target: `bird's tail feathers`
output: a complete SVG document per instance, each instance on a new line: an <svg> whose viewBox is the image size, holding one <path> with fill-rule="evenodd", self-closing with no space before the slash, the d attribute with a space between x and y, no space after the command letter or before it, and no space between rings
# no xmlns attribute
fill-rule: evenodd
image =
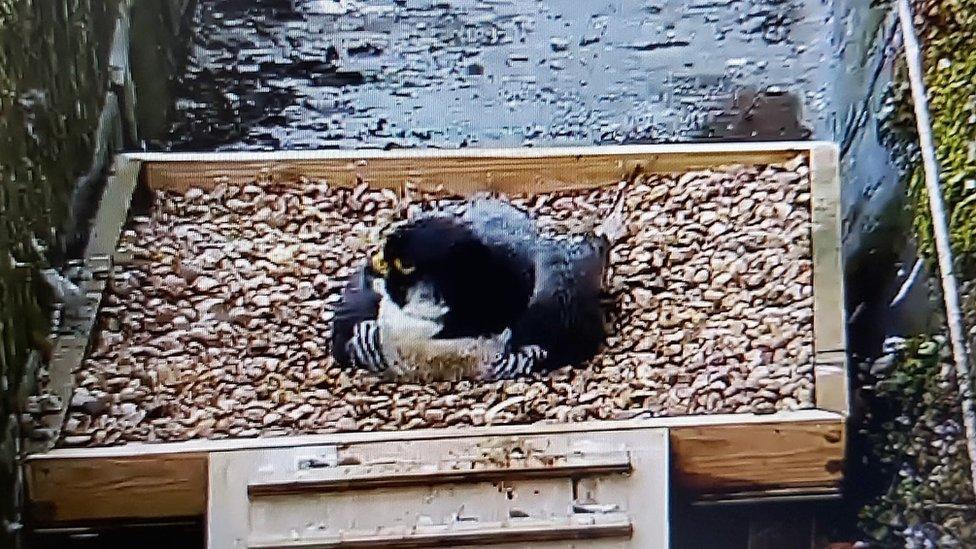
<svg viewBox="0 0 976 549"><path fill-rule="evenodd" d="M621 182L617 188L617 194L610 212L594 230L597 236L604 238L610 246L627 236L628 230L627 216L625 210L626 182Z"/></svg>

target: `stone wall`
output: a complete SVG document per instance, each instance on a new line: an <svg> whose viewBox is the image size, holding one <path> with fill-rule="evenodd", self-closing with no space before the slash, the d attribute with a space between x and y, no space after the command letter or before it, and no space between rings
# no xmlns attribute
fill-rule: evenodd
<svg viewBox="0 0 976 549"><path fill-rule="evenodd" d="M49 335L58 306L38 272L49 267L60 268L81 255L112 153L125 146L137 147L139 131L135 114L135 87L128 68L130 34L143 36L138 43L150 51L182 51L173 46L179 27L180 10L187 5L186 0L74 0L66 3L47 0L0 0L0 161L0 547L15 547L21 519L17 509L20 491L16 465L20 437L30 435L20 428L19 414L36 388L50 349ZM166 89L166 71L174 67L175 57L164 59L134 47L142 58L154 59L155 82ZM157 100L171 104L173 100L156 93ZM135 16L130 28L130 8Z"/></svg>
<svg viewBox="0 0 976 549"><path fill-rule="evenodd" d="M832 92L837 121L834 137L842 151L842 171L843 243L850 323L851 347L857 356L871 356L879 351L884 337L891 334L908 335L926 330L931 317L924 270L913 270L915 260L910 213L907 208L906 185L917 149L917 141L912 131L914 120L904 100L908 92L900 75L903 70L902 49L895 13L879 8L869 8L858 0L845 0L835 3L838 27L836 32L840 61Z"/></svg>
<svg viewBox="0 0 976 549"><path fill-rule="evenodd" d="M119 1L81 0L66 3L43 0L1 0L0 7L0 112L0 185L0 307L0 475L0 513L4 524L0 531L0 545L7 546L17 528L15 474L17 412L32 389L36 367L44 357L50 310L46 288L38 279L37 271L63 259L71 240L72 196L77 182L90 170L95 146L95 135L108 90L107 65Z"/></svg>

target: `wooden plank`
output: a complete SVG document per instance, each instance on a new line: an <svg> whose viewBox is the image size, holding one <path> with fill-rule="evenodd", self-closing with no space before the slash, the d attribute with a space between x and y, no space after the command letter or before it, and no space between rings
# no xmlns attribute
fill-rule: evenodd
<svg viewBox="0 0 976 549"><path fill-rule="evenodd" d="M845 306L841 251L840 175L837 146L831 144L818 144L810 152L812 207L812 236L814 271L814 339L815 361L815 400L818 407L847 415L849 408L849 381L847 368Z"/></svg>
<svg viewBox="0 0 976 549"><path fill-rule="evenodd" d="M789 153L790 157L818 146L831 144L826 141L772 141L764 142L663 143L659 144L575 146L439 149L420 148L385 150L376 149L342 150L336 149L257 151L199 152L133 152L124 154L127 158L142 162L211 162L319 160L361 158L369 160L391 158L400 159L453 158L488 158L501 157L515 159L526 158L588 156L610 154L652 154L665 155L688 154L717 154L736 155L758 153Z"/></svg>
<svg viewBox="0 0 976 549"><path fill-rule="evenodd" d="M814 410L761 416L746 415L714 417L702 416L614 422L574 425L509 426L465 429L446 429L393 433L352 433L228 441L196 441L85 449L62 449L28 458L30 508L41 523L139 517L172 517L203 514L206 491L206 455L210 452L225 452L243 449L283 448L333 444L346 446L363 442L440 440L490 435L592 433L610 430L669 428L675 487L705 496L727 493L789 493L793 495L830 493L839 487L844 451L844 418L838 414Z"/></svg>
<svg viewBox="0 0 976 549"><path fill-rule="evenodd" d="M678 429L689 427L707 428L733 425L767 425L784 426L806 422L843 423L843 416L834 412L811 409L762 415L752 414L722 414L662 417L614 421L589 421L574 423L538 423L534 424L458 427L397 431L353 432L278 437L218 439L214 440L201 439L164 443L130 443L125 445L95 448L61 448L28 457L33 460L76 458L125 457L282 448L287 447L334 445L398 441L433 440L489 436L535 435L663 428Z"/></svg>
<svg viewBox="0 0 976 549"><path fill-rule="evenodd" d="M130 159L123 155L117 155L101 197L98 211L94 220L90 237L84 256L88 258L101 257L109 257L115 252L117 244L127 218L132 197L138 181L140 167L140 163Z"/></svg>
<svg viewBox="0 0 976 549"><path fill-rule="evenodd" d="M383 548L412 549L435 547L455 547L470 545L496 545L520 543L563 542L617 538L629 539L633 536L634 527L628 520L617 523L589 524L559 523L521 526L510 526L449 531L430 533L420 533L399 535L351 536L339 541L327 542L259 543L247 545L252 549L377 549Z"/></svg>
<svg viewBox="0 0 976 549"><path fill-rule="evenodd" d="M45 392L56 394L65 405L70 402L75 385L74 373L80 366L86 354L107 284L105 280L111 267L111 257L126 220L133 191L137 182L139 169L138 162L118 155L114 160L101 196L98 210L93 221L90 237L84 255L84 267L93 275L91 279L79 281L79 287L84 291L87 301L74 315L66 315L58 333L52 337L52 351L48 369L48 380L44 388ZM56 414L47 415L44 420L47 427L56 433L60 432L67 413L66 405ZM29 453L43 452L52 449L58 440L55 436L51 439L31 440L27 442Z"/></svg>
<svg viewBox="0 0 976 549"><path fill-rule="evenodd" d="M672 456L677 485L694 493L711 494L730 492L815 488L838 488L842 478L842 471L845 448L845 427L842 422L814 421L782 424L729 425L706 427L690 427L671 430Z"/></svg>
<svg viewBox="0 0 976 549"><path fill-rule="evenodd" d="M593 543L592 548L663 547L668 539L670 456L667 429L650 430L571 433L558 436L536 435L357 444L336 448L332 446L216 453L211 456L207 543L213 549L251 546L330 543L365 537L380 543L383 538L460 531L474 533L524 526L634 523L634 538L611 543ZM547 464L557 455L557 462L619 461L623 455L632 466L629 475L614 471L596 476L541 478L507 478L501 482L472 478L437 486L416 484L374 491L296 493L257 498L248 497L247 486L269 480L302 480L312 476L344 477L344 469L358 474L366 470L378 476L410 470L520 469L520 461ZM302 464L354 463L358 464L308 469ZM509 538L503 547L523 547ZM454 540L444 538L444 546L457 546ZM562 547L566 544L550 543L538 547Z"/></svg>
<svg viewBox="0 0 976 549"><path fill-rule="evenodd" d="M431 486L443 484L492 482L584 477L612 474L627 474L633 471L628 454L624 453L609 460L595 461L591 463L561 463L545 466L530 466L496 467L480 469L436 470L419 470L381 474L372 474L365 472L329 478L311 478L259 481L248 484L247 493L250 498L282 495L321 492L333 493L351 491L404 488L414 486Z"/></svg>
<svg viewBox="0 0 976 549"><path fill-rule="evenodd" d="M207 489L207 454L189 454L145 457L86 459L59 459L27 462L26 474L29 503L28 511L34 524L39 526L100 520L168 518L203 515L206 509Z"/></svg>
<svg viewBox="0 0 976 549"><path fill-rule="evenodd" d="M765 504L778 503L824 502L824 501L841 499L843 496L838 486L826 486L822 487L809 487L753 490L738 492L726 492L710 494L699 494L692 504L699 507L718 506L745 505L760 503Z"/></svg>
<svg viewBox="0 0 976 549"><path fill-rule="evenodd" d="M684 150L649 146L439 151L358 151L311 155L238 156L202 155L181 156L137 155L132 157L144 160L144 177L150 188L183 191L191 187L211 188L218 180L238 185L253 181L257 174L281 182L297 181L301 178L323 179L337 185L349 186L364 182L378 188L398 188L409 182L424 190L442 186L464 195L480 191L531 192L568 190L615 183L640 172L653 173L681 172L730 164L757 164L786 162L808 148L808 144L784 149L689 147Z"/></svg>
<svg viewBox="0 0 976 549"><path fill-rule="evenodd" d="M59 328L62 333L55 335L47 370L47 380L43 385L43 393L56 395L63 405L56 413L42 415L43 424L54 435L49 438L31 439L25 441L26 451L30 453L46 452L55 446L62 428L75 385L74 373L82 362L89 344L89 335L94 324L98 305L101 299L104 282L96 280L83 281L80 287L85 292L86 303L81 306L77 318L66 317Z"/></svg>

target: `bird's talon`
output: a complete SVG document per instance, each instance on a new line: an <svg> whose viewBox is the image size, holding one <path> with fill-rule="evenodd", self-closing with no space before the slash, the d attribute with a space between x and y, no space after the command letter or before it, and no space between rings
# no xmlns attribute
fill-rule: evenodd
<svg viewBox="0 0 976 549"><path fill-rule="evenodd" d="M540 361L545 360L548 354L543 348L537 345L528 345L520 348L516 351L511 353L497 354L493 360L489 369L492 379L510 379L519 376L529 375L536 370L536 364Z"/></svg>

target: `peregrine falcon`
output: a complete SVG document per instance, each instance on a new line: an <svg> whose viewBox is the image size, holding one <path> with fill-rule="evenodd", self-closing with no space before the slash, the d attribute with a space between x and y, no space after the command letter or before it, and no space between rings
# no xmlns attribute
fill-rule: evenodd
<svg viewBox="0 0 976 549"><path fill-rule="evenodd" d="M507 202L495 199L479 199L456 208L424 213L391 229L381 247L348 282L335 317L332 351L337 363L387 374L438 379L468 377L487 379L509 378L581 363L595 355L606 336L601 299L605 269L611 245L626 234L621 193L613 209L594 233L575 237L541 235L530 215Z"/></svg>

